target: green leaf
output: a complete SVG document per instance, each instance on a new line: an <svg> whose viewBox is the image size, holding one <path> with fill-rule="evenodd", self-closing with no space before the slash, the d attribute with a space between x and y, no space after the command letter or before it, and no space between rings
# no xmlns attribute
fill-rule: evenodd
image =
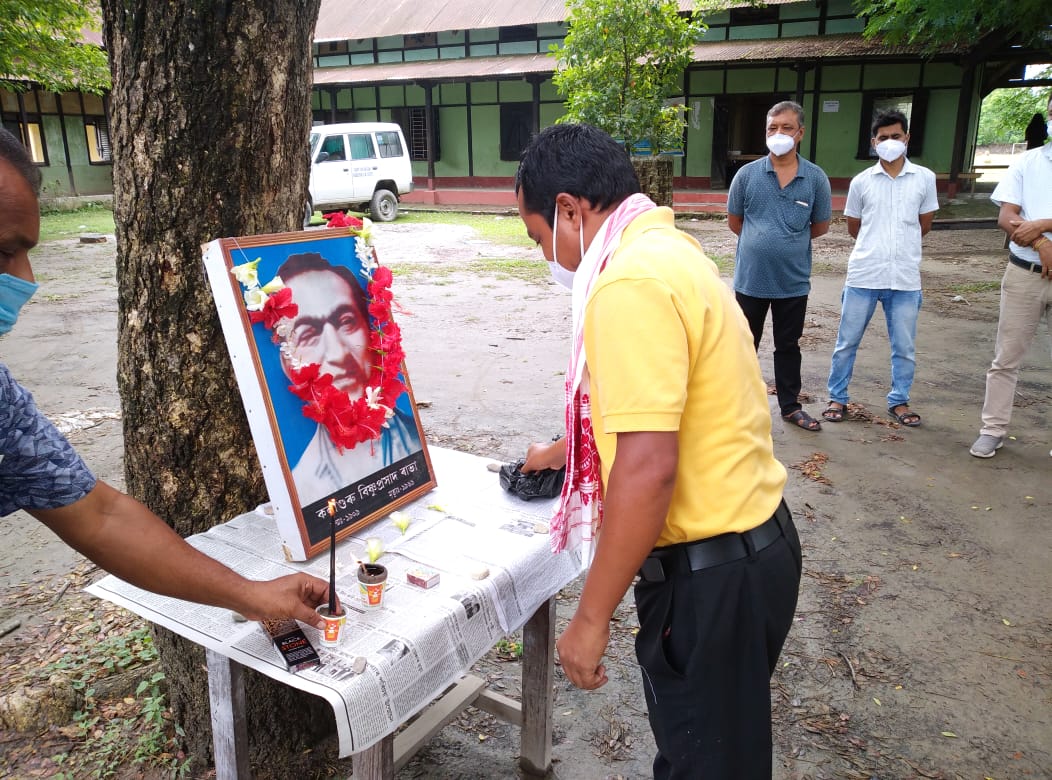
<svg viewBox="0 0 1052 780"><path fill-rule="evenodd" d="M552 82L566 99L567 113L559 122L583 122L595 125L630 146L646 140L654 152L681 147L685 124L685 109L665 105L668 99L683 94L682 81L684 71L692 60L692 50L707 28L698 12L681 17L677 0L568 0L567 6L568 31L562 47L550 49L560 63Z"/></svg>
<svg viewBox="0 0 1052 780"><path fill-rule="evenodd" d="M100 30L100 23L91 3L83 3L78 0L0 0L0 70L0 74L10 80L5 86L24 87L29 85L20 82L36 82L49 91L59 92L74 89L92 92L102 92L110 86L110 78L106 56L102 49L83 40L82 30Z"/></svg>

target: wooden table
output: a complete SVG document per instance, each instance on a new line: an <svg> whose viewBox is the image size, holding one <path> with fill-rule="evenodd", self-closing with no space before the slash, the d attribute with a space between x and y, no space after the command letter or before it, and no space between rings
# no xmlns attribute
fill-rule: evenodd
<svg viewBox="0 0 1052 780"><path fill-rule="evenodd" d="M409 762L415 753L446 725L468 706L474 706L520 728L520 768L529 775L545 776L551 768L551 748L555 634L555 601L554 596L538 609L523 628L522 704L486 688L483 679L468 674L436 700L397 735L389 735L371 748L353 755L353 774L361 780L388 780ZM213 739L217 780L247 780L251 779L243 666L218 652L206 649Z"/></svg>
<svg viewBox="0 0 1052 780"><path fill-rule="evenodd" d="M370 611L348 601L350 583L338 577L341 594L351 613L346 629L350 634L339 652L322 651L323 667L298 674L289 673L259 625L237 623L231 612L150 594L110 576L88 587L89 592L118 604L206 648L217 779L250 778L244 673L250 667L280 682L325 698L333 706L343 755L353 755L355 777L370 780L390 779L424 744L467 706L477 707L521 728L520 768L527 773L542 775L550 770L554 665L555 593L580 573L580 554L552 554L546 524L553 502L522 502L505 494L482 458L431 447L438 488L403 509L415 516L410 531L401 537L388 518L360 532L362 536L394 534L384 558L391 575L383 609ZM295 571L327 572L327 558L300 563L285 562L272 521L258 513L248 513L188 539L197 548L254 579L268 579ZM523 628L522 703L487 689L482 679L469 675L471 665L511 630ZM421 592L405 582L408 571L420 561L443 572L439 586ZM382 720L363 719L360 705L380 681L384 681L389 712ZM402 643L408 660L386 660L378 648L390 639ZM346 675L348 660L366 659L366 672ZM473 560L489 566L482 580L467 575ZM339 542L337 556L348 557L344 547L361 543L358 533ZM436 554L447 567L425 559ZM303 628L311 639L315 629ZM343 575L354 579L354 569Z"/></svg>

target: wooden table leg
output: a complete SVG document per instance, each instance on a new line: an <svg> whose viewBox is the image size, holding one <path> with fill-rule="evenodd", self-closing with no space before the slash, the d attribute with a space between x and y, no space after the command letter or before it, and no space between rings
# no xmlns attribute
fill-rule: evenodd
<svg viewBox="0 0 1052 780"><path fill-rule="evenodd" d="M391 780L394 776L394 735L388 735L379 742L359 753L353 754L352 765L353 777L357 780Z"/></svg>
<svg viewBox="0 0 1052 780"><path fill-rule="evenodd" d="M206 653L214 753L217 780L250 780L250 775L245 692L242 666L229 658L206 648Z"/></svg>
<svg viewBox="0 0 1052 780"><path fill-rule="evenodd" d="M533 775L546 775L551 767L555 638L555 600L553 596L537 610L524 626L522 665L522 716L520 766L524 772Z"/></svg>

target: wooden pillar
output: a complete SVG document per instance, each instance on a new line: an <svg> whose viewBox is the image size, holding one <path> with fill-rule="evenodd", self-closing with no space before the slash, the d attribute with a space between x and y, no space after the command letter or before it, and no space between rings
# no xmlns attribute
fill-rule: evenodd
<svg viewBox="0 0 1052 780"><path fill-rule="evenodd" d="M523 724L521 734L520 766L524 772L533 775L544 776L551 769L551 743L553 720L553 700L555 637L555 598L553 597L539 607L524 627L522 665L522 702Z"/></svg>
<svg viewBox="0 0 1052 780"><path fill-rule="evenodd" d="M948 195L951 199L956 196L959 186L958 176L964 166L964 152L966 143L968 124L972 106L975 99L975 73L976 67L974 63L969 63L965 69L961 85L957 107L956 122L949 174Z"/></svg>
<svg viewBox="0 0 1052 780"><path fill-rule="evenodd" d="M433 111L433 99L432 92L434 85L424 81L421 85L424 91L425 105L425 123L427 154L427 190L434 190L435 168Z"/></svg>
<svg viewBox="0 0 1052 780"><path fill-rule="evenodd" d="M388 735L371 747L353 756L352 763L353 777L357 780L390 780L394 775L394 735Z"/></svg>
<svg viewBox="0 0 1052 780"><path fill-rule="evenodd" d="M210 649L206 649L206 655L214 754L216 770L216 780L251 780L250 769L243 669L240 664Z"/></svg>

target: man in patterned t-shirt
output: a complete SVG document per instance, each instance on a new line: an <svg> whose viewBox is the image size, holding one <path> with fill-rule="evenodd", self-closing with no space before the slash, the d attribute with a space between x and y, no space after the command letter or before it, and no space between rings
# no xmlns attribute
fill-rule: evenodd
<svg viewBox="0 0 1052 780"><path fill-rule="evenodd" d="M7 368L0 363L0 517L22 508L45 524L63 540L103 568L140 587L169 596L232 609L251 619L290 617L323 628L313 608L327 600L328 588L323 580L300 573L265 582L248 580L190 546L157 516L139 502L94 477L68 442L38 410L30 394L14 380ZM41 177L21 143L9 132L0 128L0 334L7 334L17 319L19 310L37 289L28 255L39 239L38 195Z"/></svg>

